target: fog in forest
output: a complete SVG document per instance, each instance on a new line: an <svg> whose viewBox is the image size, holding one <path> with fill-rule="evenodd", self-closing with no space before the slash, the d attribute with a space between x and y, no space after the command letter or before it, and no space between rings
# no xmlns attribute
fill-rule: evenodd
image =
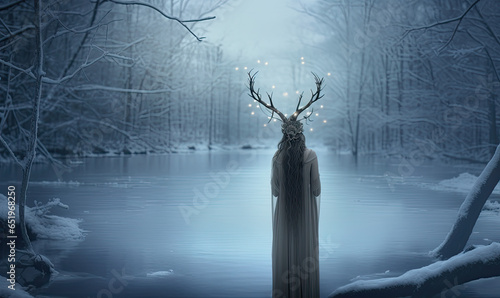
<svg viewBox="0 0 500 298"><path fill-rule="evenodd" d="M415 297L498 297L500 250L498 231L500 191L495 187L500 179L499 119L500 63L500 2L495 0L383 0L166 0L61 0L9 0L0 2L0 238L16 235L17 250L2 243L0 269L13 279L0 278L0 296L11 295L9 286L17 286L16 295L25 295L21 286L36 297L152 297L250 297L271 297L271 267L272 223L269 203L271 160L277 144L282 137L280 113L272 113L253 98L259 96L288 117L316 97L322 97L301 113L307 146L317 151L323 198L319 223L321 296L392 297L410 296ZM7 253L18 253L17 274L7 272ZM110 287L116 280L122 282L120 290Z"/></svg>
<svg viewBox="0 0 500 298"><path fill-rule="evenodd" d="M43 45L43 85L40 104L39 149L43 156L167 152L191 148L204 150L235 146L272 146L279 136L279 125L248 96L247 84L249 71L257 72L256 85L267 100L266 92L273 95L275 105L284 113L293 113L300 92L307 101L314 86L313 72L325 79L322 101L308 110L313 113L306 127L308 142L348 154L407 154L413 150L425 147L426 156L431 157L487 161L498 142L497 121L498 65L498 2L482 0L469 10L466 2L458 1L282 1L269 3L234 1L151 1L151 7L140 5L124 5L119 1L96 2L68 1L42 3L41 38ZM1 58L2 137L14 152L20 152L28 134L33 98L36 94L36 57L32 5L26 3L2 9L3 30ZM181 23L166 18L163 14L194 22Z"/></svg>

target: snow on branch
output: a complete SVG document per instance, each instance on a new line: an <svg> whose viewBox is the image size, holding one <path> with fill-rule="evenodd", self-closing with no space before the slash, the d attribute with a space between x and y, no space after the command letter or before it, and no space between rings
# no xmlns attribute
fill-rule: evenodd
<svg viewBox="0 0 500 298"><path fill-rule="evenodd" d="M162 10L151 4L138 1L130 1L112 0L108 0L108 1L116 4L127 5L133 5L144 6L152 9L156 11L166 18L177 22L182 25L185 29L199 41L203 41L204 37L199 37L184 23L189 23L206 21L208 20L215 19L215 16L208 17L196 19L185 20L181 20L178 18L170 16L163 12Z"/></svg>
<svg viewBox="0 0 500 298"><path fill-rule="evenodd" d="M91 61L87 62L83 64L72 73L61 78L57 79L52 79L48 77L43 76L42 80L44 83L53 84L60 84L72 78L76 75L81 71L88 67L89 67L98 62L103 58L110 55L110 53L104 52L99 56Z"/></svg>
<svg viewBox="0 0 500 298"><path fill-rule="evenodd" d="M17 30L12 32L9 28L5 26L9 32L9 34L4 36L1 39L0 37L0 42L3 42L8 39L21 34L29 30L33 30L35 28L33 25L29 25Z"/></svg>
<svg viewBox="0 0 500 298"><path fill-rule="evenodd" d="M138 89L131 89L115 87L101 85L93 84L89 84L85 85L82 85L74 87L69 88L75 91L86 91L99 90L117 92L127 93L148 94L159 94L173 91L174 90L169 88L163 89L148 90Z"/></svg>
<svg viewBox="0 0 500 298"><path fill-rule="evenodd" d="M29 69L24 69L16 65L6 61L2 59L0 59L0 64L2 64L12 68L21 72L29 76L34 79L36 79L36 78L32 72L31 70L33 67L32 65Z"/></svg>
<svg viewBox="0 0 500 298"><path fill-rule="evenodd" d="M408 296L415 297L431 297L432 295L440 293L446 295L446 291L451 290L455 293L460 291L459 285L478 279L500 276L500 243L493 243L489 245L477 247L471 250L455 256L445 261L439 261L424 267L417 269L411 270L398 277L369 280L360 280L339 288L329 295L330 298L358 297L404 297Z"/></svg>
<svg viewBox="0 0 500 298"><path fill-rule="evenodd" d="M466 30L467 34L474 40L481 45L485 52L487 57L491 64L496 78L500 83L500 76L498 72L494 61L488 50L487 46L481 40L477 38L468 30Z"/></svg>
<svg viewBox="0 0 500 298"><path fill-rule="evenodd" d="M456 26L455 27L451 36L445 44L438 49L438 52L440 52L450 44L456 34L461 23L465 16L469 13L471 9L477 5L477 3L481 1L482 0L475 0L460 16L446 20L436 22L432 24L419 27L413 28L406 30L401 39L403 39L410 33L414 31L423 30L438 26L455 22L457 22Z"/></svg>

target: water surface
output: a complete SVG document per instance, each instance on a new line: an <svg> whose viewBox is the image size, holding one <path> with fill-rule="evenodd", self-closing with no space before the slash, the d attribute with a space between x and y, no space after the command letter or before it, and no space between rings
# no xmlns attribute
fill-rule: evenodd
<svg viewBox="0 0 500 298"><path fill-rule="evenodd" d="M242 150L154 156L104 157L72 160L72 170L61 174L62 183L49 165L36 165L29 194L30 200L46 201L56 196L70 206L69 210L53 210L53 214L82 219L81 227L89 232L84 241L35 241L37 250L51 259L61 274L48 288L39 291L41 296L62 297L269 297L271 292L271 245L272 235L269 179L272 151L264 150L255 151ZM437 183L466 171L478 175L480 166L422 164L406 172L398 159L360 159L356 165L349 156L339 156L327 151L317 151L322 187L320 222L320 264L321 296L325 297L335 289L356 279L397 276L410 269L421 267L433 262L426 254L438 245L448 232L465 195L457 192L433 190L421 186ZM498 232L499 216L493 213L483 213L469 242L484 245L500 239ZM468 284L460 289L460 297L497 297L500 292L500 280L492 279ZM0 186L5 190L9 183L17 183L19 175L12 167L4 167L0 174L7 178Z"/></svg>

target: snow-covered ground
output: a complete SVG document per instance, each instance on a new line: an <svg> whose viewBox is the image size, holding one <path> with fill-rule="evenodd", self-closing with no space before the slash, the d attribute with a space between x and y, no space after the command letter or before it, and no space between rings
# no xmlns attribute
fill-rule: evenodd
<svg viewBox="0 0 500 298"><path fill-rule="evenodd" d="M34 207L26 207L26 223L28 228L36 235L37 239L43 239L64 240L75 239L73 240L83 239L85 231L78 226L81 220L52 215L48 214L51 208L56 206L64 208L69 208L68 206L61 203L59 199L55 198L44 204L39 204ZM6 222L8 210L7 198L4 195L0 194L0 219L4 222ZM16 212L16 221L19 221L19 212Z"/></svg>
<svg viewBox="0 0 500 298"><path fill-rule="evenodd" d="M30 298L34 297L32 296L28 293L22 289L20 285L16 283L15 288L15 290L12 290L7 287L10 285L6 278L0 278L0 297L5 298Z"/></svg>
<svg viewBox="0 0 500 298"><path fill-rule="evenodd" d="M474 184L478 177L474 175L467 172L464 172L455 177L448 179L443 180L436 184L430 185L424 185L434 190L453 191L463 193L468 193L472 189ZM500 194L500 186L496 185L498 186L493 190L493 194Z"/></svg>
<svg viewBox="0 0 500 298"><path fill-rule="evenodd" d="M437 183L418 183L421 187L439 191L456 192L463 194L463 196L459 196L462 200L468 192L473 188L474 184L479 177L467 172L464 172L455 177L448 179L443 180ZM496 212L500 212L500 202L489 199L485 204L483 210L486 210ZM496 195L500 195L500 187L498 184L493 191L492 194Z"/></svg>

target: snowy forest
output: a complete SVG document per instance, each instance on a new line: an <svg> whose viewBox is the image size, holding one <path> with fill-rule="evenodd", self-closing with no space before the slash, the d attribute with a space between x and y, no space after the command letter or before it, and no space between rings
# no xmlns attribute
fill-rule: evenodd
<svg viewBox="0 0 500 298"><path fill-rule="evenodd" d="M305 111L311 117L303 124L308 146L317 148L326 201L321 217L324 239L320 247L321 294L335 297L473 297L481 286L469 286L462 296L461 284L500 276L500 238L486 234L498 230L500 190L495 188L500 178L500 100L500 2L493 0L381 0L279 0L280 5L223 0L9 0L0 2L0 190L2 221L7 223L7 191L17 195L14 231L18 231L18 256L27 256L29 261L18 261L18 268L35 267L38 272L15 276L26 291L0 292L11 297L116 297L142 297L145 291L152 297L220 297L225 294L244 298L250 288L262 296L270 297L267 233L258 232L269 219L268 205L231 202L236 193L245 193L244 199L268 198L270 153L281 137L281 123L249 96L249 78L255 78L256 89L283 111L292 113L300 95L307 101L321 77L323 98ZM363 265L346 267L345 275L336 275L336 249L354 264L357 260L348 253L371 245L357 242L354 231L369 234L370 228L358 226L371 219L391 246L378 251ZM382 207L389 221L404 208L411 223L401 225L416 233L415 239L391 242L385 219L358 216L359 223L348 225L339 221L349 219L335 209L351 211ZM215 287L231 277L238 260L253 269L243 273L237 270L238 280L255 280L255 284L225 289ZM276 26L290 27L280 36L262 38L248 33L251 29L265 36L259 21L272 24L276 15ZM3 259L8 253L6 224L1 225ZM152 247L130 245L130 231ZM370 191L383 202L366 203ZM384 268L399 258L403 260L397 269ZM386 255L400 246L405 256ZM399 238L411 238L407 229L397 234ZM210 243L229 243L227 250ZM346 225L346 234L332 228ZM162 282L173 289L165 295ZM330 199L346 196L348 203ZM235 222L222 222L227 213ZM416 203L427 195L425 206ZM117 282L122 286L119 291L110 284ZM247 181L265 186L252 188ZM201 277L192 287L192 276ZM252 224L235 223L243 218ZM425 223L432 214L439 218ZM473 232L477 220L480 231ZM252 7L246 14L241 7ZM0 267L8 269L4 259Z"/></svg>
<svg viewBox="0 0 500 298"><path fill-rule="evenodd" d="M270 132L257 140L255 131L263 128L268 116L255 107L248 107L245 72L251 69L264 71L264 62L248 61L245 67L240 59L226 55L224 48L205 32L216 19L185 23L198 36L188 33L178 22L167 19L154 9L138 5L124 5L119 1L41 1L41 28L35 28L32 21L34 12L31 2L15 1L1 6L2 31L1 50L2 94L1 139L17 154L25 144L36 86L36 64L43 62L38 145L41 155L72 155L169 152L188 147L203 149L226 145L255 145L275 136ZM324 93L327 97L309 138L332 149L353 154L400 154L424 146L429 147L427 157L451 158L485 162L492 155L498 141L497 123L498 65L498 4L494 1L481 1L474 5L461 1L316 1L298 6L302 17L309 20L308 30L302 33L318 35L314 44L298 44L294 52L283 54L291 61L280 71L288 85L274 97L297 99L296 90L305 91L313 87L311 70L326 78ZM230 4L223 1L169 1L150 4L184 20L206 18ZM36 58L36 47L43 48L43 56ZM36 29L41 33L40 46L35 39ZM8 156L7 148L1 146L2 156ZM265 129L276 132L271 122ZM202 42L196 40L206 34Z"/></svg>

